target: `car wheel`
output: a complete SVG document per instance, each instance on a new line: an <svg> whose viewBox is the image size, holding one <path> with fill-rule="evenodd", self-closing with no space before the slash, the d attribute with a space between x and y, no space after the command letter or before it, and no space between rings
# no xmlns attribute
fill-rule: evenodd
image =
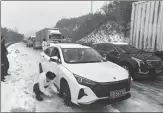
<svg viewBox="0 0 163 113"><path fill-rule="evenodd" d="M41 63L39 63L39 73L42 73L43 71Z"/></svg>
<svg viewBox="0 0 163 113"><path fill-rule="evenodd" d="M121 66L128 71L131 78L131 80L135 80L134 73L133 73L130 65L126 63L123 63Z"/></svg>
<svg viewBox="0 0 163 113"><path fill-rule="evenodd" d="M67 106L71 106L72 104L71 99L71 95L68 83L66 81L64 85L62 85L61 92L62 97L64 101Z"/></svg>
<svg viewBox="0 0 163 113"><path fill-rule="evenodd" d="M154 73L150 73L150 80L155 81L157 77L157 75L153 72Z"/></svg>

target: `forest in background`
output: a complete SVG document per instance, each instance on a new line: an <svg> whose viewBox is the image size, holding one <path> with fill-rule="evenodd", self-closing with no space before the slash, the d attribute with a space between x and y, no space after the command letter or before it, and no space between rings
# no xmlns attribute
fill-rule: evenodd
<svg viewBox="0 0 163 113"><path fill-rule="evenodd" d="M101 10L93 14L89 14L74 18L68 18L70 19L63 18L56 23L55 27L59 28L61 32L65 37L72 38L73 43L74 42L88 35L96 29L97 29L104 24L109 20L110 20L117 23L121 28L121 32L123 32L125 37L129 37L129 33L128 32L130 28L130 24L132 8L132 3L137 1L113 1L108 4L105 3L101 8Z"/></svg>
<svg viewBox="0 0 163 113"><path fill-rule="evenodd" d="M24 39L24 35L20 33L16 30L10 29L6 27L1 27L1 35L5 37L5 42L8 43L9 42L13 42L13 43L22 41Z"/></svg>

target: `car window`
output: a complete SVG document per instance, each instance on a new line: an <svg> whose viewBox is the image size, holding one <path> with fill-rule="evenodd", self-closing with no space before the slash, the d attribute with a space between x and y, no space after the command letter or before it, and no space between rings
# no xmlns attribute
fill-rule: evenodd
<svg viewBox="0 0 163 113"><path fill-rule="evenodd" d="M104 45L102 44L97 44L96 47L97 50L104 50Z"/></svg>
<svg viewBox="0 0 163 113"><path fill-rule="evenodd" d="M49 56L50 56L50 49L48 47L45 51L44 49L44 53Z"/></svg>
<svg viewBox="0 0 163 113"><path fill-rule="evenodd" d="M57 56L55 55L56 51L56 48L52 47L50 49L50 57Z"/></svg>
<svg viewBox="0 0 163 113"><path fill-rule="evenodd" d="M104 50L110 53L111 52L116 51L114 52L118 52L116 50L112 45L106 44Z"/></svg>
<svg viewBox="0 0 163 113"><path fill-rule="evenodd" d="M56 49L56 55L60 60L60 53L58 49Z"/></svg>
<svg viewBox="0 0 163 113"><path fill-rule="evenodd" d="M52 47L50 53L50 57L57 56L60 60L60 54L58 48L56 48Z"/></svg>
<svg viewBox="0 0 163 113"><path fill-rule="evenodd" d="M92 48L97 49L98 45L92 45Z"/></svg>

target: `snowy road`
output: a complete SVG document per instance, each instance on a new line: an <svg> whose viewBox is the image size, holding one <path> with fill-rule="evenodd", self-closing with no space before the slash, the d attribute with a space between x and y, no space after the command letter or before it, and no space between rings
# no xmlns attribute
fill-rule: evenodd
<svg viewBox="0 0 163 113"><path fill-rule="evenodd" d="M33 85L36 80L39 73L38 72L38 67L39 57L40 59L39 53L42 51L36 50L31 49L33 48L28 48L22 43L16 43L18 44L11 45L8 49L10 54L8 56L10 62L10 66L9 73L11 73L11 75L6 78L6 82L4 83L1 82L1 110L2 112L7 111L11 111L11 109L16 108L20 108L20 107L30 111L43 112L59 112L63 111L76 112L89 112L93 111L100 112L138 112L142 111L146 112L151 111L159 112L163 111L163 76L159 76L156 81L151 82L153 81L132 82L131 91L131 98L127 100L115 103L111 105L105 105L96 104L91 106L83 107L79 107L75 105L71 107L67 107L64 103L62 99L56 94L50 99L46 97L44 101L43 102L39 102L35 100L31 94Z"/></svg>

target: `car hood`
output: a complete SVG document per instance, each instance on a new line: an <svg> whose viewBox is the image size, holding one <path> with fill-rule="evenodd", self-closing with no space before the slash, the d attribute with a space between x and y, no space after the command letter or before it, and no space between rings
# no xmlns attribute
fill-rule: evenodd
<svg viewBox="0 0 163 113"><path fill-rule="evenodd" d="M131 57L134 57L140 59L144 61L149 60L162 60L154 54L152 53L140 53L138 54L130 54Z"/></svg>
<svg viewBox="0 0 163 113"><path fill-rule="evenodd" d="M77 64L66 64L65 67L73 73L82 77L98 82L109 82L123 80L128 78L128 72L123 68L118 65L108 61L106 62L90 63L85 63L81 64L83 63Z"/></svg>

